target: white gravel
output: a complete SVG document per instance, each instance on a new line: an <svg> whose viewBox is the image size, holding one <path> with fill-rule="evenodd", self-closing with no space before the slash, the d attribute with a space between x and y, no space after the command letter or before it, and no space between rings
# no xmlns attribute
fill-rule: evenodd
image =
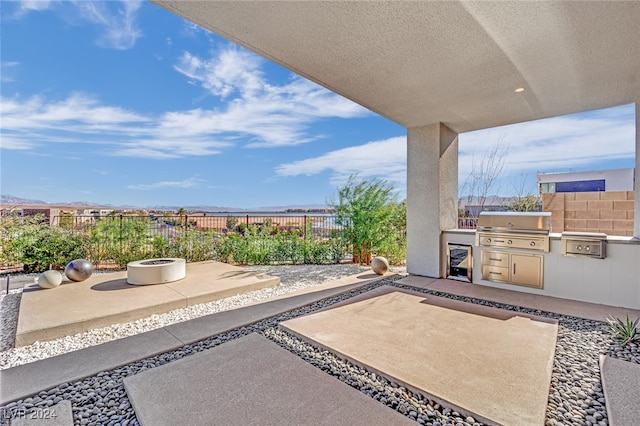
<svg viewBox="0 0 640 426"><path fill-rule="evenodd" d="M281 277L281 286L264 289L234 296L217 301L188 307L152 316L124 324L117 324L45 342L36 342L28 346L13 348L21 294L21 290L11 290L9 294L0 296L0 369L4 369L88 347L129 336L160 328L164 326L218 312L234 309L247 304L260 301L343 277L370 270L369 267L354 265L294 265L290 266L246 266L247 270L257 271ZM391 268L393 272L403 273L405 268Z"/></svg>

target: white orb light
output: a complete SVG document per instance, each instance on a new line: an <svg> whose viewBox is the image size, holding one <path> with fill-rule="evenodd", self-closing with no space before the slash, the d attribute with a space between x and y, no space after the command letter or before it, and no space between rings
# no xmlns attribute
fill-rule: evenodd
<svg viewBox="0 0 640 426"><path fill-rule="evenodd" d="M57 287L62 283L62 274L55 270L47 270L41 274L38 278L38 284L40 288L45 289L49 289Z"/></svg>
<svg viewBox="0 0 640 426"><path fill-rule="evenodd" d="M374 257L371 261L371 267L374 273L378 274L379 275L383 275L387 272L389 268L389 264L388 260L384 257L378 256L379 257Z"/></svg>
<svg viewBox="0 0 640 426"><path fill-rule="evenodd" d="M69 263L66 267L64 272L66 277L70 280L76 282L83 281L87 279L92 275L93 269L93 264L89 261L85 259L75 259Z"/></svg>

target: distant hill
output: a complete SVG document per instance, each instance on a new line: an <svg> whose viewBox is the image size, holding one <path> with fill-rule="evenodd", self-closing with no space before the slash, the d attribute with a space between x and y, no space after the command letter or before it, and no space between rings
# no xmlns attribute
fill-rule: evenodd
<svg viewBox="0 0 640 426"><path fill-rule="evenodd" d="M11 195L0 195L0 206L9 207L15 206L17 207L24 206L30 208L67 208L72 209L95 208L100 208L120 210L135 210L140 209L162 211L176 211L183 207L188 212L247 212L247 213L264 211L267 212L312 212L326 209L326 206L303 206L299 205L281 206L276 206L252 208L243 208L223 206L209 206L205 205L187 206L166 205L146 206L147 207L127 205L116 206L109 204L99 204L81 201L61 202L50 203L40 200L23 198Z"/></svg>
<svg viewBox="0 0 640 426"><path fill-rule="evenodd" d="M7 205L42 205L49 204L43 201L31 199L22 198L10 195L0 195L0 204Z"/></svg>

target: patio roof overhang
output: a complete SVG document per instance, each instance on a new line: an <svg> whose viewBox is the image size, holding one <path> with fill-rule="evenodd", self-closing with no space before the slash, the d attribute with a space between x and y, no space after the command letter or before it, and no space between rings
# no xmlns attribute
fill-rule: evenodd
<svg viewBox="0 0 640 426"><path fill-rule="evenodd" d="M151 0L156 4L253 51L407 128L442 123L457 133L566 114L636 102L640 95L640 7L639 1L557 2L306 2L244 2ZM526 89L521 94L513 91L520 87Z"/></svg>

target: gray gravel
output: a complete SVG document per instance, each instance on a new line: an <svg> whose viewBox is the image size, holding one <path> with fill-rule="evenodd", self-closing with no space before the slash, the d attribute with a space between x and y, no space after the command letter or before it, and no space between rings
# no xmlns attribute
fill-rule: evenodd
<svg viewBox="0 0 640 426"><path fill-rule="evenodd" d="M396 283L394 279L386 279L349 293L324 300L251 325L218 335L174 351L143 360L72 383L66 383L28 398L8 405L5 409L12 410L53 405L63 399L72 402L75 424L138 425L122 383L124 377L179 359L253 332L258 332L317 367L421 424L432 425L481 425L472 417L466 417L419 394L414 393L384 378L341 359L332 353L314 347L278 329L277 324L282 321L309 313L385 284L478 304L557 319L560 323L547 412L547 425L608 425L598 366L599 355L603 353L640 364L640 351L637 344L622 347L612 339L606 323L474 299L414 288Z"/></svg>

